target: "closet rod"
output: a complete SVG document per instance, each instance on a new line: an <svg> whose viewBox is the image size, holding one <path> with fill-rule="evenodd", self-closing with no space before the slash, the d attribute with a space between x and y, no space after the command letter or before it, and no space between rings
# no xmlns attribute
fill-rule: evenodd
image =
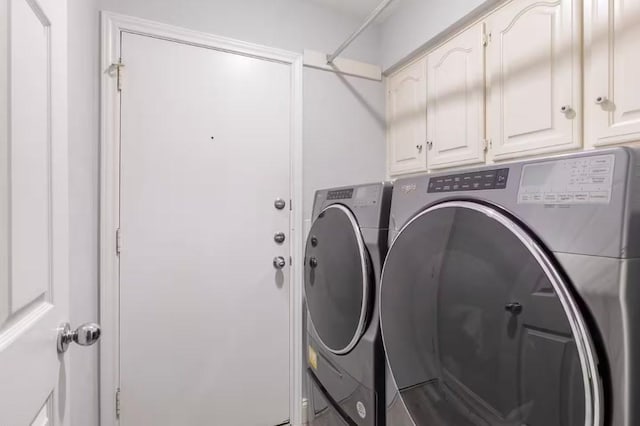
<svg viewBox="0 0 640 426"><path fill-rule="evenodd" d="M327 64L332 64L342 51L346 49L373 21L378 17L393 0L383 0L374 10L360 27L346 40L339 46L333 54L327 55Z"/></svg>

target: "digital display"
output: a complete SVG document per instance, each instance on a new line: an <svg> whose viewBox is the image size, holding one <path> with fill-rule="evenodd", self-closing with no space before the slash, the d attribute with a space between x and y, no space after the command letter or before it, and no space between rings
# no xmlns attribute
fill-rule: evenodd
<svg viewBox="0 0 640 426"><path fill-rule="evenodd" d="M327 200L334 200L349 199L353 198L354 189L352 188L348 188L350 189L333 190L328 192Z"/></svg>
<svg viewBox="0 0 640 426"><path fill-rule="evenodd" d="M428 188L427 193L453 192L466 191L483 190L502 189L506 188L509 171L508 167L502 169L498 169L448 175L429 178Z"/></svg>

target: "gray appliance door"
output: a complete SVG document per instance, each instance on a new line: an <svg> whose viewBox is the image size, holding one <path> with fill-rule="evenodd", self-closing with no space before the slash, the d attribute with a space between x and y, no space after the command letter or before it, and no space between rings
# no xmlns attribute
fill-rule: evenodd
<svg viewBox="0 0 640 426"><path fill-rule="evenodd" d="M305 294L310 318L321 342L327 349L336 354L346 354L356 345L364 330L369 312L370 275L369 258L356 219L349 209L339 204L333 204L324 209L312 225L307 242L305 256Z"/></svg>
<svg viewBox="0 0 640 426"><path fill-rule="evenodd" d="M600 425L602 416L600 380L596 372L597 361L585 324L570 288L542 248L523 228L498 209L483 204L462 201L444 203L430 208L417 215L400 231L388 253L383 272L380 303L383 338L393 379L409 414L417 425L457 425L569 426Z"/></svg>

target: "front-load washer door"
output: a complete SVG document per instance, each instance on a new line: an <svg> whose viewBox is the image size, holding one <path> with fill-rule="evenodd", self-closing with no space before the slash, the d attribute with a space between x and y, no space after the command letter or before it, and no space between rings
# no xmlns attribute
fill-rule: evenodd
<svg viewBox="0 0 640 426"><path fill-rule="evenodd" d="M370 275L369 260L356 219L349 209L339 204L333 204L324 209L312 225L306 246L305 265L305 294L310 318L322 345L332 352L338 354L344 354L352 350L361 336L366 325L368 310L370 287Z"/></svg>
<svg viewBox="0 0 640 426"><path fill-rule="evenodd" d="M415 216L399 233L388 252L381 283L381 322L384 343L392 376L407 411L417 425L486 425L571 426L600 425L602 421L601 390L596 358L586 326L571 289L541 246L524 228L498 209L478 203L451 201L432 207Z"/></svg>

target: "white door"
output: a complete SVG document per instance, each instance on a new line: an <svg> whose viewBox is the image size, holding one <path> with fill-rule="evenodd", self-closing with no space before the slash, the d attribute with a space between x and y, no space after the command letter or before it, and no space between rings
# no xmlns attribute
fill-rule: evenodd
<svg viewBox="0 0 640 426"><path fill-rule="evenodd" d="M632 142L640 140L640 48L640 0L591 0L585 2L586 46L586 79L585 83L586 95L585 99L586 111L586 131L589 144L598 146L616 143Z"/></svg>
<svg viewBox="0 0 640 426"><path fill-rule="evenodd" d="M493 156L498 159L576 149L581 146L581 1L575 0L514 0L488 18L486 27L491 37L487 49L488 97L487 116Z"/></svg>
<svg viewBox="0 0 640 426"><path fill-rule="evenodd" d="M292 78L290 65L137 34L122 33L121 54L124 66L121 99L120 242L120 424L134 426L217 425L268 426L282 423L289 418L289 272L291 97ZM279 270L272 263L275 256L281 256L286 264ZM283 232L286 240L278 245L273 237L276 232ZM273 207L276 197L286 201L282 210Z"/></svg>
<svg viewBox="0 0 640 426"><path fill-rule="evenodd" d="M484 55L483 37L484 33L484 24L477 24L447 42L428 55L427 60L428 92L427 118L428 159L428 168L433 169L478 163L485 161L484 140L485 136Z"/></svg>
<svg viewBox="0 0 640 426"><path fill-rule="evenodd" d="M68 356L58 355L56 340L59 326L69 318L68 295L67 123L66 48L66 2L61 0L0 0L0 425L69 425L68 374Z"/></svg>
<svg viewBox="0 0 640 426"><path fill-rule="evenodd" d="M387 82L388 90L387 102L388 106L388 136L387 141L388 147L389 171L390 175L422 171L426 170L426 58L421 58L389 77Z"/></svg>

